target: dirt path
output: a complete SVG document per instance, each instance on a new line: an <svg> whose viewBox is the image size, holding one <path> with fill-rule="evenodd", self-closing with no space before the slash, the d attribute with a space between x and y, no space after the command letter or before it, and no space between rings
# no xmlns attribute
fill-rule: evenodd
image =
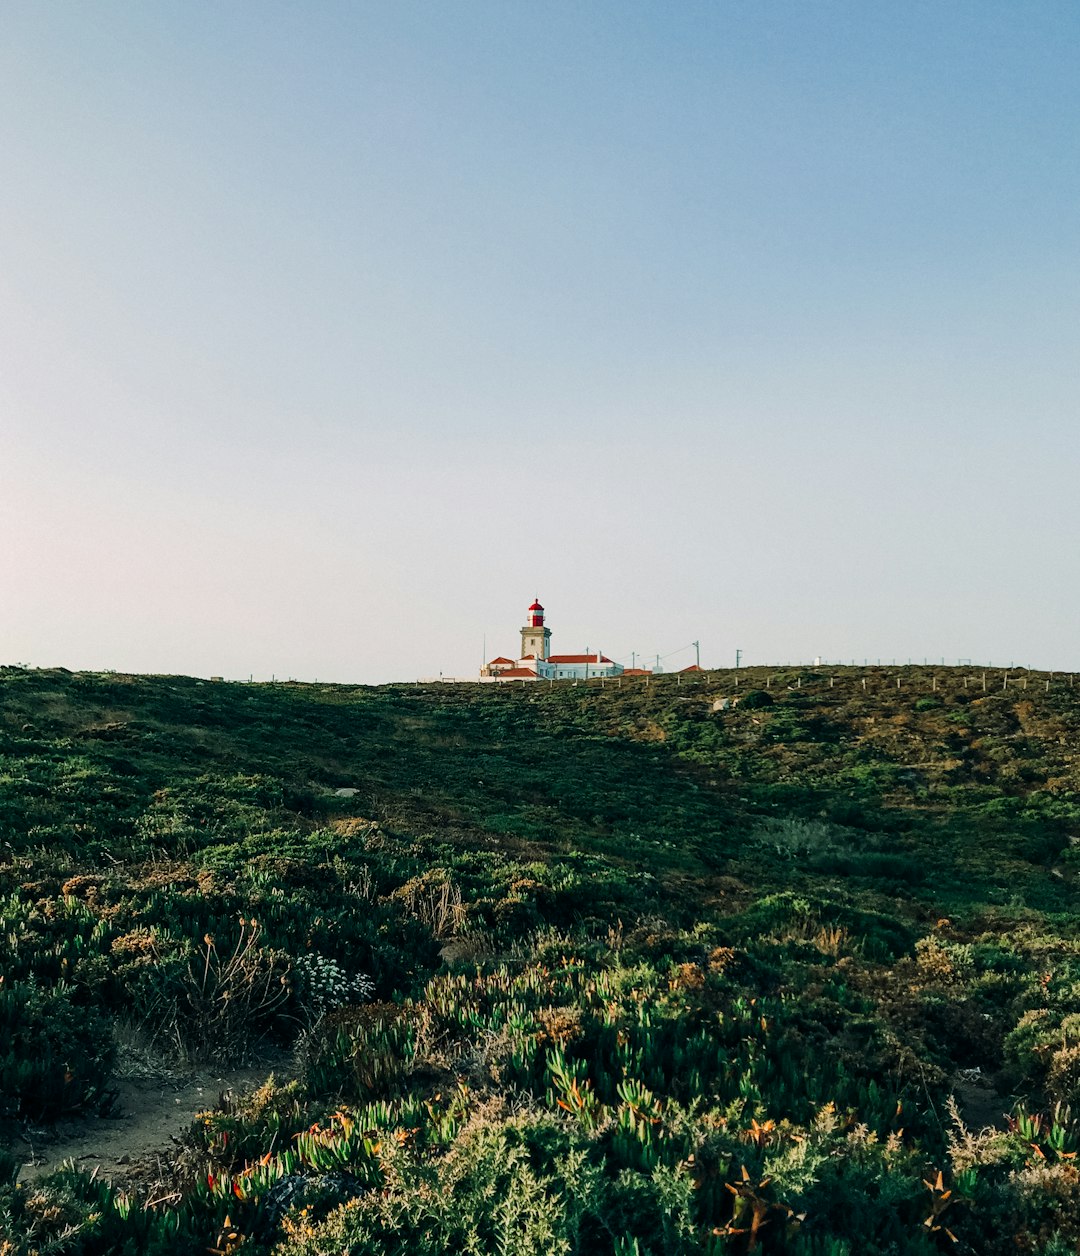
<svg viewBox="0 0 1080 1256"><path fill-rule="evenodd" d="M115 1182L130 1176L132 1166L156 1156L167 1162L175 1152L174 1138L184 1132L196 1113L215 1107L224 1091L243 1091L262 1084L273 1069L265 1063L260 1066L229 1071L201 1070L169 1080L130 1079L117 1082L119 1097L113 1116L62 1122L50 1130L30 1130L21 1146L26 1159L18 1180L32 1180L58 1168L68 1158L87 1171L97 1168L103 1176Z"/></svg>

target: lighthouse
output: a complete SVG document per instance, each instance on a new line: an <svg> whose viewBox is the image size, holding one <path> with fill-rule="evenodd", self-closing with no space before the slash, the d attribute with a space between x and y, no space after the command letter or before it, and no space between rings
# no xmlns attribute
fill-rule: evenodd
<svg viewBox="0 0 1080 1256"><path fill-rule="evenodd" d="M537 598L527 609L525 626L520 629L521 639L520 657L515 660L502 656L492 659L481 668L479 680L484 681L521 683L532 681L587 681L622 675L624 668L598 651L594 653L553 655L550 649L551 630L546 626L544 608Z"/></svg>
<svg viewBox="0 0 1080 1256"><path fill-rule="evenodd" d="M528 609L526 625L521 629L521 659L532 657L538 660L547 660L549 656L551 631L544 624L544 609L537 598Z"/></svg>

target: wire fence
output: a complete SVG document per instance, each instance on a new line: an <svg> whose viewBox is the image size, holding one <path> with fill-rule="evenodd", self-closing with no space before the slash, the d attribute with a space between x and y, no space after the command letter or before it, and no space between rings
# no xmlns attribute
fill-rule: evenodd
<svg viewBox="0 0 1080 1256"><path fill-rule="evenodd" d="M1075 673L1057 670L1045 671L1012 666L995 669L989 665L941 664L878 664L820 663L759 665L725 669L697 668L679 672L626 675L607 675L576 679L528 678L494 682L499 688L534 689L611 688L707 688L719 695L729 689L733 695L743 695L753 689L762 689L767 692L839 690L867 694L888 690L894 692L945 693L962 691L986 694L1004 692L1042 692L1075 687Z"/></svg>

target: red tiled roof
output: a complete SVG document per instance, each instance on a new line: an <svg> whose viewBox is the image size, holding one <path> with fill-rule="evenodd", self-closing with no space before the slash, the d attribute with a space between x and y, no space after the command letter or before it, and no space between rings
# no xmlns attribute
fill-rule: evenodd
<svg viewBox="0 0 1080 1256"><path fill-rule="evenodd" d="M500 656L490 661L489 666L508 664L513 664L515 660Z"/></svg>
<svg viewBox="0 0 1080 1256"><path fill-rule="evenodd" d="M499 676L507 678L536 678L536 672L530 669L517 667L513 667L501 671Z"/></svg>
<svg viewBox="0 0 1080 1256"><path fill-rule="evenodd" d="M580 654L576 655L553 655L548 658L548 662L557 664L561 663L565 664L582 663L609 663L612 661L605 656L593 654Z"/></svg>
<svg viewBox="0 0 1080 1256"><path fill-rule="evenodd" d="M637 668L628 668L623 671L623 675L633 676L642 675L652 675L651 669Z"/></svg>
<svg viewBox="0 0 1080 1256"><path fill-rule="evenodd" d="M686 672L695 672L703 670L696 664L694 664L680 670Z"/></svg>

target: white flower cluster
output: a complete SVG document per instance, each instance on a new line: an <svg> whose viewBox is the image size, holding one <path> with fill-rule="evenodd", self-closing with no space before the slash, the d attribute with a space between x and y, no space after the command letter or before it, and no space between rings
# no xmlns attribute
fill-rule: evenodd
<svg viewBox="0 0 1080 1256"><path fill-rule="evenodd" d="M374 992L374 982L366 974L347 975L336 961L317 952L309 952L296 957L293 963L293 974L299 1002L308 1020L312 1023L336 1008L365 1001Z"/></svg>

